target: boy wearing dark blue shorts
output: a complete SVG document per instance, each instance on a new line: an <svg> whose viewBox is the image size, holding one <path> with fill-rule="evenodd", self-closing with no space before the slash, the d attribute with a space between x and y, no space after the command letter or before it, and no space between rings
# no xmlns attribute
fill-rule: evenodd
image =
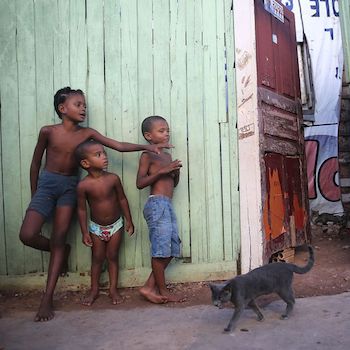
<svg viewBox="0 0 350 350"><path fill-rule="evenodd" d="M144 286L140 288L140 292L145 298L154 303L162 303L170 301L182 301L183 297L169 293L165 283L165 270L172 258L180 256L180 242L175 214L172 203L173 192L179 181L180 169L182 165L180 160L176 160L172 161L171 155L164 151L159 154L153 154L149 152L142 153L140 159L137 177L137 187L140 189L150 186L150 195L144 207L144 216L148 226L151 244L152 264L152 271ZM151 144L155 145L169 142L169 126L165 119L159 116L152 116L145 119L142 124L142 133L146 140Z"/></svg>

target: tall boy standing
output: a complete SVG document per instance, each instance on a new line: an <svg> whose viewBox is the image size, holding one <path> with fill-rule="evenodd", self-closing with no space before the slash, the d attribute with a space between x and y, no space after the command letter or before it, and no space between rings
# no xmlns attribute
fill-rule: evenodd
<svg viewBox="0 0 350 350"><path fill-rule="evenodd" d="M50 252L50 258L46 288L34 321L48 321L54 317L53 306L53 295L59 275L67 264L70 247L65 242L70 223L76 206L76 188L78 179L77 175L79 166L74 156L75 147L84 141L93 139L110 148L123 152L146 150L157 153L161 147L168 147L168 145L138 145L121 142L108 138L91 128L78 126L86 117L86 106L83 92L66 87L57 91L54 97L54 107L62 123L54 125L45 126L41 128L34 152L30 170L30 180L32 197L20 230L20 238L23 243L36 249ZM40 234L44 222L54 213L53 224L53 229L50 240ZM39 173L43 156L46 150L46 161L44 169Z"/></svg>
<svg viewBox="0 0 350 350"><path fill-rule="evenodd" d="M137 179L137 187L140 189L150 186L150 195L144 207L144 216L148 226L151 245L151 258L152 271L144 286L140 288L140 292L145 298L154 303L162 303L170 301L182 301L182 297L169 293L165 283L165 270L172 258L180 256L180 242L175 214L172 203L173 192L179 181L180 169L182 165L180 160L173 160L169 153L163 151L159 154L153 154L149 152L143 152L140 158ZM164 118L159 116L151 116L142 121L142 132L144 137L150 144L157 145L169 142L169 137L170 133L168 124Z"/></svg>

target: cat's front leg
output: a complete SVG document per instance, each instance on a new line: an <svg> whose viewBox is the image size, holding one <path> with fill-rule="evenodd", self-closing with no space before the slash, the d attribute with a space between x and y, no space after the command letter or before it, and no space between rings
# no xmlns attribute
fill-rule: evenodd
<svg viewBox="0 0 350 350"><path fill-rule="evenodd" d="M226 333L230 332L234 330L236 326L236 324L241 315L244 310L244 309L243 305L242 307L235 307L235 310L232 317L229 322L227 327L224 330L225 334Z"/></svg>

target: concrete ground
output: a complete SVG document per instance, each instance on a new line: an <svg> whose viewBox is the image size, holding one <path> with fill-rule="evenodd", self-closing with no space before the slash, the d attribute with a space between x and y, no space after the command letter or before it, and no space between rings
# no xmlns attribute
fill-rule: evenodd
<svg viewBox="0 0 350 350"><path fill-rule="evenodd" d="M257 349L310 350L350 349L350 292L336 295L297 299L293 315L287 320L278 319L286 305L281 301L274 301L263 308L265 318L264 322L258 322L253 311L246 309L234 333L224 335L222 332L232 314L232 308L219 309L211 305L192 306L183 308L172 308L160 306L128 310L90 310L58 311L51 322L33 323L33 313L21 312L8 317L4 314L0 321L0 349L12 350L19 349L51 349L102 349L134 350L163 349L175 350L184 349L225 349L253 350Z"/></svg>

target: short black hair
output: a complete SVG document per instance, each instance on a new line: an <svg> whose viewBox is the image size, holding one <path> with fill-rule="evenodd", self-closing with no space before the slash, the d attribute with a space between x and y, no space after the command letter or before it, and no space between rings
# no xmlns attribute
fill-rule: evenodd
<svg viewBox="0 0 350 350"><path fill-rule="evenodd" d="M156 115L152 116L150 116L144 119L141 126L141 130L143 135L147 132L150 132L152 128L152 126L155 121L157 121L161 120L166 122L166 119L160 116Z"/></svg>
<svg viewBox="0 0 350 350"><path fill-rule="evenodd" d="M74 90L69 87L65 87L59 90L58 90L54 96L54 106L55 110L61 120L62 118L62 116L60 112L59 111L58 106L66 101L66 100L70 95L77 94L84 96L84 95L83 91L79 89L75 90Z"/></svg>
<svg viewBox="0 0 350 350"><path fill-rule="evenodd" d="M90 139L81 143L76 147L75 152L75 156L76 160L80 165L80 162L84 159L86 159L87 153L89 148L94 145L100 145L101 143L96 141L92 139Z"/></svg>

